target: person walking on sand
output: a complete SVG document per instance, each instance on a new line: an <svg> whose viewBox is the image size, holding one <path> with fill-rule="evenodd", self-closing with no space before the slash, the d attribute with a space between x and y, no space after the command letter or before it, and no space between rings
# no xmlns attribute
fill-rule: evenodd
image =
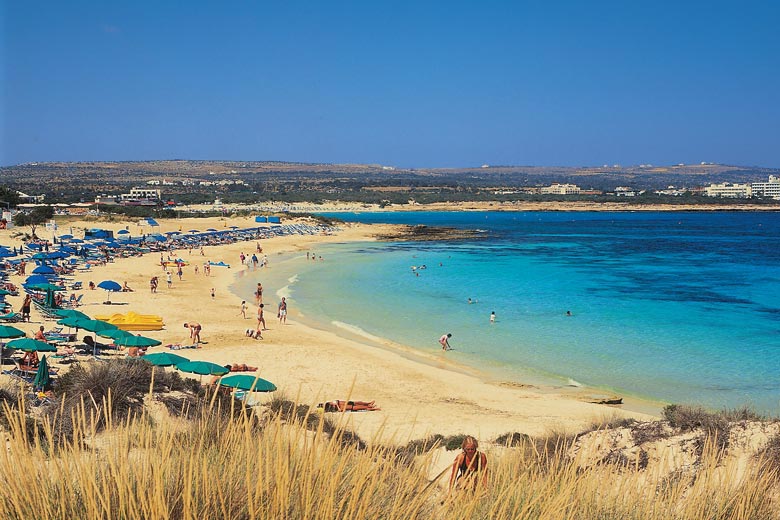
<svg viewBox="0 0 780 520"><path fill-rule="evenodd" d="M171 271L167 271L166 277L167 285L169 289L172 287L172 275Z"/></svg>
<svg viewBox="0 0 780 520"><path fill-rule="evenodd" d="M196 322L187 322L189 323L184 323L184 327L190 329L190 337L194 344L197 344L201 343L200 333L202 329L201 325Z"/></svg>
<svg viewBox="0 0 780 520"><path fill-rule="evenodd" d="M246 313L247 308L246 301L242 301L241 303L239 316L240 315L245 319L247 318Z"/></svg>
<svg viewBox="0 0 780 520"><path fill-rule="evenodd" d="M439 342L442 346L442 350L451 350L451 348L448 342L449 338L453 336L450 332L446 334L442 335L439 340Z"/></svg>
<svg viewBox="0 0 780 520"><path fill-rule="evenodd" d="M21 316L22 321L30 322L31 305L32 297L29 293L25 297L20 310Z"/></svg>
<svg viewBox="0 0 780 520"><path fill-rule="evenodd" d="M257 328L259 330L267 330L266 321L265 323L264 314L264 304L260 303L258 307L257 318L258 323Z"/></svg>
<svg viewBox="0 0 780 520"><path fill-rule="evenodd" d="M280 323L286 323L287 309L287 305L286 298L282 296L278 309L278 316Z"/></svg>

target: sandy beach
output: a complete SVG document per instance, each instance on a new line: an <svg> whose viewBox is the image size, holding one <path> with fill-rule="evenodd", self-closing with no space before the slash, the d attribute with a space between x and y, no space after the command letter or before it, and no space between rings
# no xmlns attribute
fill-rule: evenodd
<svg viewBox="0 0 780 520"><path fill-rule="evenodd" d="M436 433L446 434L467 433L486 441L508 432L541 434L552 429L575 431L599 419L617 414L645 418L655 412L650 404L632 403L620 408L582 401L589 389L532 387L520 381L503 382L487 381L479 374L453 364L444 353L438 358L419 359L402 347L389 342L384 349L305 325L293 299L286 325L276 320L277 287L265 287L264 298L268 328L262 341L245 336L246 329L256 327L256 304L248 299L247 319L240 316L242 298L229 290L238 277L250 275L262 281L263 270L250 271L239 263L239 254L255 252L256 242L240 242L232 244L205 247L202 256L199 250L178 250L170 255L190 261L180 281L174 272L172 286L168 288L158 252L132 258L120 258L86 272L76 272L74 279L83 283L81 310L91 316L133 312L163 316L165 330L143 333L166 344L189 344L189 332L182 324L193 321L202 324L202 348L178 350L177 355L223 364L240 363L259 367L258 375L275 383L285 397L307 404L336 399L375 400L381 411L340 414L363 438L402 442ZM388 227L344 224L332 235L288 235L260 241L269 262L268 270L274 269L274 256L285 252L307 251L326 241L373 240L374 235L388 232ZM230 227L250 228L256 225L251 218L161 220L157 232ZM85 228L128 229L135 237L145 231L133 221L87 222L73 220L60 223L57 232L38 228L39 237L52 239L52 233L82 235ZM90 281L97 283L104 280L126 282L134 291L111 293L112 305L106 305L106 291L86 289ZM34 309L31 323L15 324L31 336L41 323L50 329L55 322L45 321ZM20 243L10 235L26 229L0 231L0 243L9 247ZM210 276L203 275L202 264L208 261L230 263L231 268L212 266ZM150 292L149 279L158 275L160 282L157 293ZM23 296L6 297L17 311ZM260 403L271 399L271 394L257 394ZM18 285L26 277L11 276L11 281ZM169 350L164 346L149 349L149 353ZM202 266L195 274L194 265Z"/></svg>

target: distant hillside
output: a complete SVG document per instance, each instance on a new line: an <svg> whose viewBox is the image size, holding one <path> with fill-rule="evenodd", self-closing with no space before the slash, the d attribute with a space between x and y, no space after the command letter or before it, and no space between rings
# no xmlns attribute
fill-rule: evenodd
<svg viewBox="0 0 780 520"><path fill-rule="evenodd" d="M268 161L261 162L165 160L130 162L34 163L0 168L0 185L11 187L29 194L46 194L48 200L92 200L95 195L118 193L153 180L174 182L177 186L160 186L164 193L173 198L200 193L204 199L227 192L263 193L289 195L293 193L310 191L335 194L380 186L397 186L403 188L439 187L444 189L469 191L484 188L532 186L548 185L554 182L573 183L583 188L609 191L618 186L629 186L636 189L658 189L673 185L679 187L694 187L716 182L746 182L766 180L769 175L780 175L778 169L711 164L666 166L556 167L521 166L499 166L464 168L429 168L411 169L395 168L374 164L314 164ZM199 185L204 181L229 181L242 181L239 185L205 188ZM179 185L186 180L187 187Z"/></svg>

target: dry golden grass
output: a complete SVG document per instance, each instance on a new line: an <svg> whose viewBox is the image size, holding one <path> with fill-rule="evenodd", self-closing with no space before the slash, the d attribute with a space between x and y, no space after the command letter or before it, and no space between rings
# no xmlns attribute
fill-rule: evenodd
<svg viewBox="0 0 780 520"><path fill-rule="evenodd" d="M415 464L394 450L370 441L363 447L342 440L343 430L324 421L275 412L262 421L250 412L221 409L225 401L213 397L207 404L210 413L201 413L184 429L170 421L154 422L144 411L117 422L110 417L110 394L101 407L90 403L71 409L72 436L56 436L50 424L59 419L52 415L38 428L31 429L23 401L15 409L3 402L3 413L8 430L6 448L0 452L0 517L10 519L50 518L75 519L358 519L369 518L396 519L432 518L449 519L491 518L554 519L762 519L779 517L772 499L776 494L777 471L759 462L738 479L720 467L715 440L705 447L702 466L696 473L676 475L650 487L645 473L606 464L584 469L566 456L569 439L557 434L549 443L525 438L501 456L491 458L488 487L476 494L446 495L446 490L427 481L428 455L419 456Z"/></svg>

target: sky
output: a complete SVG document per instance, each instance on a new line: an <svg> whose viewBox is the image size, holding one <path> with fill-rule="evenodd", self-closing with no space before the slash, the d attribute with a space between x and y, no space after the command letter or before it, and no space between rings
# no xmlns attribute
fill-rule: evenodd
<svg viewBox="0 0 780 520"><path fill-rule="evenodd" d="M166 159L366 163L415 168L493 165L575 166L697 163L705 162L780 168L780 3L772 1L522 1L260 1L28 1L0 0L0 167L27 162L157 160Z"/></svg>

